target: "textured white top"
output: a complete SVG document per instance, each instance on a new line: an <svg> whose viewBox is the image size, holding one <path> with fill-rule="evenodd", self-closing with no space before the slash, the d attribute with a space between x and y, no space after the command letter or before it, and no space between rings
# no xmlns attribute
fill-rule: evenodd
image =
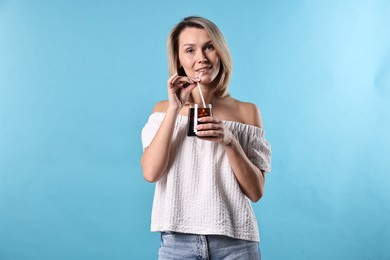
<svg viewBox="0 0 390 260"><path fill-rule="evenodd" d="M151 231L170 231L208 235L224 235L244 240L259 241L258 225L249 199L242 193L228 160L225 150L220 144L201 140L195 137L187 137L187 117L179 115L177 118L173 136L170 158L166 174L156 183L152 214ZM270 146L264 138L262 128L231 121L224 121L224 123L237 138L249 159L263 171L270 172L271 154ZM153 113L142 131L142 141L144 149L149 145L165 117L165 113Z"/></svg>

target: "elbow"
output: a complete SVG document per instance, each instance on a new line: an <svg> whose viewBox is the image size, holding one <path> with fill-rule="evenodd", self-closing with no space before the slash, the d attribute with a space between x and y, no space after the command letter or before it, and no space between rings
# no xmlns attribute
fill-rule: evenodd
<svg viewBox="0 0 390 260"><path fill-rule="evenodd" d="M158 181L160 179L155 176L156 175L150 174L148 174L148 172L143 171L143 175L145 180L150 183L154 183Z"/></svg>
<svg viewBox="0 0 390 260"><path fill-rule="evenodd" d="M257 202L263 197L264 191L264 186L265 178L264 173L265 172L261 171L262 180L259 180L259 185L253 188L251 195L249 198L252 202L256 203Z"/></svg>
<svg viewBox="0 0 390 260"><path fill-rule="evenodd" d="M142 167L143 175L144 178L147 182L154 183L158 181L160 177L154 170L149 167Z"/></svg>
<svg viewBox="0 0 390 260"><path fill-rule="evenodd" d="M140 161L140 162L142 169L144 179L148 182L153 183L158 182L165 173L167 169L168 162L167 161L169 160L161 159L155 159L155 155L154 157L153 154L149 153L145 154L147 152L145 152Z"/></svg>
<svg viewBox="0 0 390 260"><path fill-rule="evenodd" d="M144 162L144 158L141 158L140 164L141 164L143 176L146 181L152 183L154 183L158 181L158 178L154 171L153 171L152 167L148 167L146 166L149 165Z"/></svg>
<svg viewBox="0 0 390 260"><path fill-rule="evenodd" d="M155 183L156 182L161 178L162 174L160 174L160 171L156 169L157 168L151 166L147 166L141 163L142 167L143 176L146 181L151 183Z"/></svg>
<svg viewBox="0 0 390 260"><path fill-rule="evenodd" d="M250 200L255 203L257 202L262 198L263 194L264 193L260 192L256 194L254 194L248 198L250 199Z"/></svg>
<svg viewBox="0 0 390 260"><path fill-rule="evenodd" d="M152 183L156 183L158 180L154 178L148 177L144 175L144 178L147 182Z"/></svg>
<svg viewBox="0 0 390 260"><path fill-rule="evenodd" d="M251 201L255 203L259 201L262 197L264 192L263 189L259 189L259 190L254 191L246 196L251 200Z"/></svg>

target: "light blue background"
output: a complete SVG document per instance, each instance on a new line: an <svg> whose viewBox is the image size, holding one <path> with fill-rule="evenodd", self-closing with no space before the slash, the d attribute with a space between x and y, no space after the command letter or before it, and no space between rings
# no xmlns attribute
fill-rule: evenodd
<svg viewBox="0 0 390 260"><path fill-rule="evenodd" d="M265 195L259 203L253 205L258 217L262 241L263 259L390 259L390 179L389 175L390 161L390 0L269 1L27 1L0 1L0 259L156 259L159 242L159 234L149 233L150 215L154 186L143 180L139 160L142 152L140 134L155 102L166 98L167 64L165 42L170 29L186 15L202 15L214 21L224 33L232 52L234 68L230 91L234 97L257 104L261 109L267 137L273 148L273 168L267 179Z"/></svg>

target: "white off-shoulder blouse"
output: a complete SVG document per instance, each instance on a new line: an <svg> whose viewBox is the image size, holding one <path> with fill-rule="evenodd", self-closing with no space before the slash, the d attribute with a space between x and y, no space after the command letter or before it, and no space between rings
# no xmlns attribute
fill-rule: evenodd
<svg viewBox="0 0 390 260"><path fill-rule="evenodd" d="M220 144L187 136L187 116L178 115L173 136L169 163L165 174L156 184L153 204L151 224L151 231L169 231L207 235L223 235L239 239L254 241L260 241L256 218L249 199L242 193L228 160L225 150ZM236 137L250 160L263 171L267 172L271 171L271 151L269 143L264 139L263 129L250 125L225 120L224 123ZM142 143L144 149L149 145L165 117L165 113L152 113L142 131Z"/></svg>

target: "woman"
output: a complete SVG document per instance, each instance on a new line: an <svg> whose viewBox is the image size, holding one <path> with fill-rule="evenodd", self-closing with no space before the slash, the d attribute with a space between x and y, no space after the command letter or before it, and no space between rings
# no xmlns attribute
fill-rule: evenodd
<svg viewBox="0 0 390 260"><path fill-rule="evenodd" d="M147 181L156 183L152 214L151 230L161 232L161 246L159 250L159 259L260 259L258 225L249 200L256 202L264 195L265 172L270 172L270 146L263 137L262 123L260 112L254 104L239 101L228 95L228 85L232 68L230 52L222 34L215 24L205 18L192 16L186 18L174 27L168 39L169 78L167 82L168 100L157 103L142 132L142 139L144 150L141 161L144 176ZM200 118L195 137L187 137L187 119L190 103L202 104L202 97L197 86L199 82L205 103L212 104L212 116Z"/></svg>

